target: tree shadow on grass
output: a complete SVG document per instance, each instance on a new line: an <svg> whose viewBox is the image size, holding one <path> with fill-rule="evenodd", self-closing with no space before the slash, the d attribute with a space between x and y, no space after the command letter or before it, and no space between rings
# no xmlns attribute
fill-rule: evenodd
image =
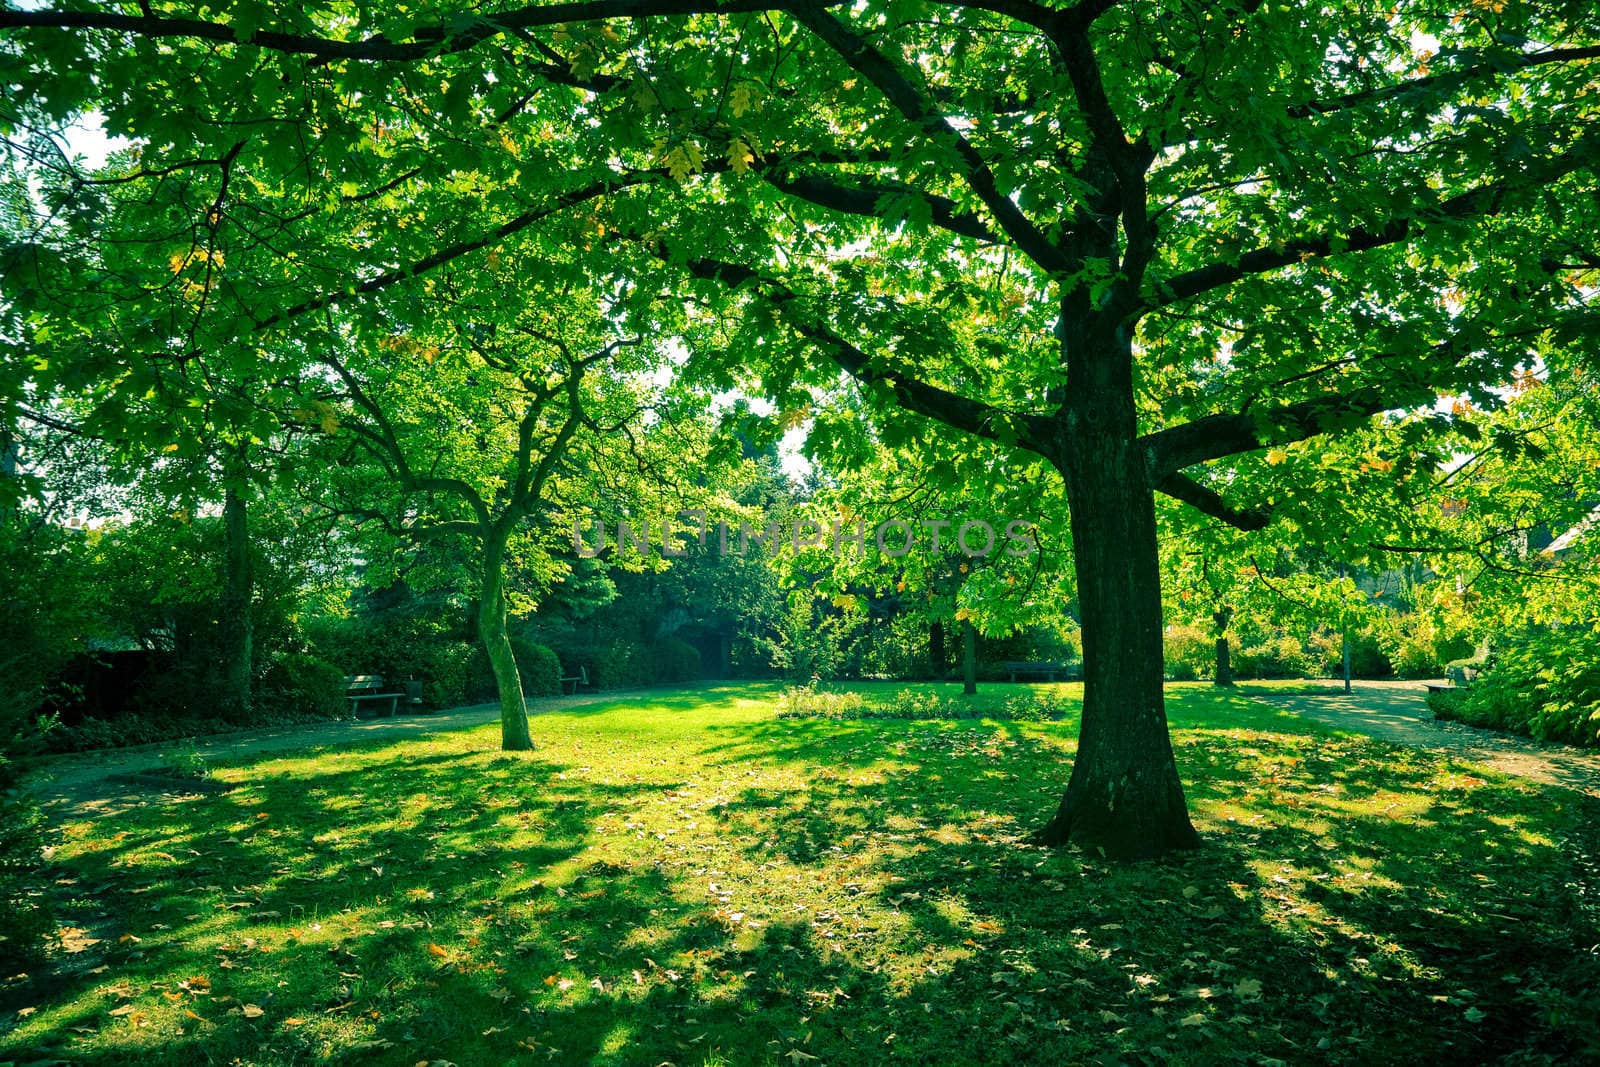
<svg viewBox="0 0 1600 1067"><path fill-rule="evenodd" d="M1270 737L1231 729L1179 731L1178 748L1207 848L1162 862L1127 866L1023 843L1065 778L1062 731L1014 724L766 722L717 726L680 765L658 760L594 769L542 753L511 757L405 747L254 764L237 792L174 807L71 861L76 877L116 890L114 921L143 938L112 949L107 973L58 990L52 1051L81 1063L314 1060L603 1063L817 1063L1384 1062L1442 1051L1466 1059L1581 1055L1586 1023L1569 1015L1591 988L1572 948L1594 925L1575 917L1568 817L1546 797L1498 780L1441 775L1433 757L1402 758L1313 731ZM71 1026L128 1028L121 1041L73 1040ZM150 1016L146 1029L106 1011L120 1004ZM209 982L202 995L178 986L191 968Z"/></svg>

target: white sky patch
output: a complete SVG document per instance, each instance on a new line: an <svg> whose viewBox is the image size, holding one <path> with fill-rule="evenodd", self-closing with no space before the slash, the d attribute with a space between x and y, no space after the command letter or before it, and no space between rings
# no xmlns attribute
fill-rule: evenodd
<svg viewBox="0 0 1600 1067"><path fill-rule="evenodd" d="M82 117L64 129L62 138L68 154L81 159L91 169L98 169L104 166L112 153L132 147L133 142L125 138L108 135L104 129L102 115L91 113Z"/></svg>
<svg viewBox="0 0 1600 1067"><path fill-rule="evenodd" d="M1436 37L1423 31L1415 29L1410 34L1409 44L1413 53L1419 55L1425 53L1429 55L1437 55L1440 49L1440 40Z"/></svg>
<svg viewBox="0 0 1600 1067"><path fill-rule="evenodd" d="M778 450L782 471L792 479L804 480L814 470L811 462L803 455L802 450L807 436L808 426L799 426L786 431L779 444Z"/></svg>

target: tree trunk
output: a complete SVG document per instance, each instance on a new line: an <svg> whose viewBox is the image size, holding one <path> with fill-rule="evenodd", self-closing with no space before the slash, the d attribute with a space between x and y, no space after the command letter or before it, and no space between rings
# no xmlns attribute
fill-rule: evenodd
<svg viewBox="0 0 1600 1067"><path fill-rule="evenodd" d="M224 460L224 578L221 602L220 633L222 648L222 703L227 714L240 718L248 716L252 708L253 622L252 618L253 578L247 507L248 479L248 446L242 442L228 450Z"/></svg>
<svg viewBox="0 0 1600 1067"><path fill-rule="evenodd" d="M1129 349L1105 358L1075 359L1068 345L1069 397L1063 416L1069 444L1058 462L1067 487L1081 618L1085 689L1078 747L1067 789L1053 820L1038 834L1041 844L1075 843L1117 859L1141 859L1198 845L1175 764L1163 702L1162 611L1153 489L1138 445Z"/></svg>
<svg viewBox="0 0 1600 1067"><path fill-rule="evenodd" d="M962 657L963 691L965 695L975 695L977 691L976 678L976 656L977 634L975 627L970 620L963 620L963 652Z"/></svg>
<svg viewBox="0 0 1600 1067"><path fill-rule="evenodd" d="M1230 687L1234 684L1231 673L1230 649L1227 633L1231 620L1232 610L1224 606L1213 613L1213 619L1216 635L1214 685L1221 687Z"/></svg>
<svg viewBox="0 0 1600 1067"><path fill-rule="evenodd" d="M478 609L478 630L495 678L501 716L503 751L527 751L533 748L520 676L508 637L503 585L504 575L505 534L493 529L484 536L480 595Z"/></svg>
<svg viewBox="0 0 1600 1067"><path fill-rule="evenodd" d="M1344 693L1352 693L1351 650L1350 631L1348 621L1342 624L1341 641L1341 659L1343 686ZM1339 575L1342 581L1346 576L1346 570L1345 565L1341 563L1339 569Z"/></svg>

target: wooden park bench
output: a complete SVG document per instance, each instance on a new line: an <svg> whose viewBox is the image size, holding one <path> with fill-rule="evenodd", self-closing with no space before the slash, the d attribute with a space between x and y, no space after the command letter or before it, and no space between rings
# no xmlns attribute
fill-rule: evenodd
<svg viewBox="0 0 1600 1067"><path fill-rule="evenodd" d="M580 685L587 688L590 684L585 667L581 664L577 674L563 677L559 679L564 694L575 695Z"/></svg>
<svg viewBox="0 0 1600 1067"><path fill-rule="evenodd" d="M387 714L392 715L396 713L399 699L408 697L408 693L385 691L384 679L380 676L370 675L360 675L345 677L346 697L350 702L350 708L352 715L358 714L360 705L365 702L388 701Z"/></svg>
<svg viewBox="0 0 1600 1067"><path fill-rule="evenodd" d="M1005 661L1001 666L1008 674L1011 682L1016 682L1020 676L1041 676L1050 682L1055 682L1059 674L1070 680L1075 674L1075 670L1067 665L1044 661Z"/></svg>

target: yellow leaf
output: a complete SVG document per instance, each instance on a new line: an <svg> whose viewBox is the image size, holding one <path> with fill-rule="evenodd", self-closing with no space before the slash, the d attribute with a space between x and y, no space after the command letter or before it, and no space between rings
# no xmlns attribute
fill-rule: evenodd
<svg viewBox="0 0 1600 1067"><path fill-rule="evenodd" d="M1272 449L1267 454L1266 458L1268 463L1272 465L1278 465L1284 462L1287 458L1287 453L1282 449Z"/></svg>
<svg viewBox="0 0 1600 1067"><path fill-rule="evenodd" d="M257 1005L252 1003L247 1003L242 1006L242 1013L247 1018L259 1018L265 1014L264 1009Z"/></svg>
<svg viewBox="0 0 1600 1067"><path fill-rule="evenodd" d="M430 954L437 958L445 959L449 958L450 954L448 950L434 943L429 943L427 947Z"/></svg>
<svg viewBox="0 0 1600 1067"><path fill-rule="evenodd" d="M756 87L749 82L743 82L734 86L730 98L730 108L734 117L741 117L754 107L756 99Z"/></svg>
<svg viewBox="0 0 1600 1067"><path fill-rule="evenodd" d="M741 139L736 138L731 141L728 151L728 160L734 172L740 175L747 174L755 158L750 149Z"/></svg>
<svg viewBox="0 0 1600 1067"><path fill-rule="evenodd" d="M692 142L685 142L675 146L665 155L664 162L672 179L681 182L691 175L699 172L703 167L703 154L698 145Z"/></svg>

